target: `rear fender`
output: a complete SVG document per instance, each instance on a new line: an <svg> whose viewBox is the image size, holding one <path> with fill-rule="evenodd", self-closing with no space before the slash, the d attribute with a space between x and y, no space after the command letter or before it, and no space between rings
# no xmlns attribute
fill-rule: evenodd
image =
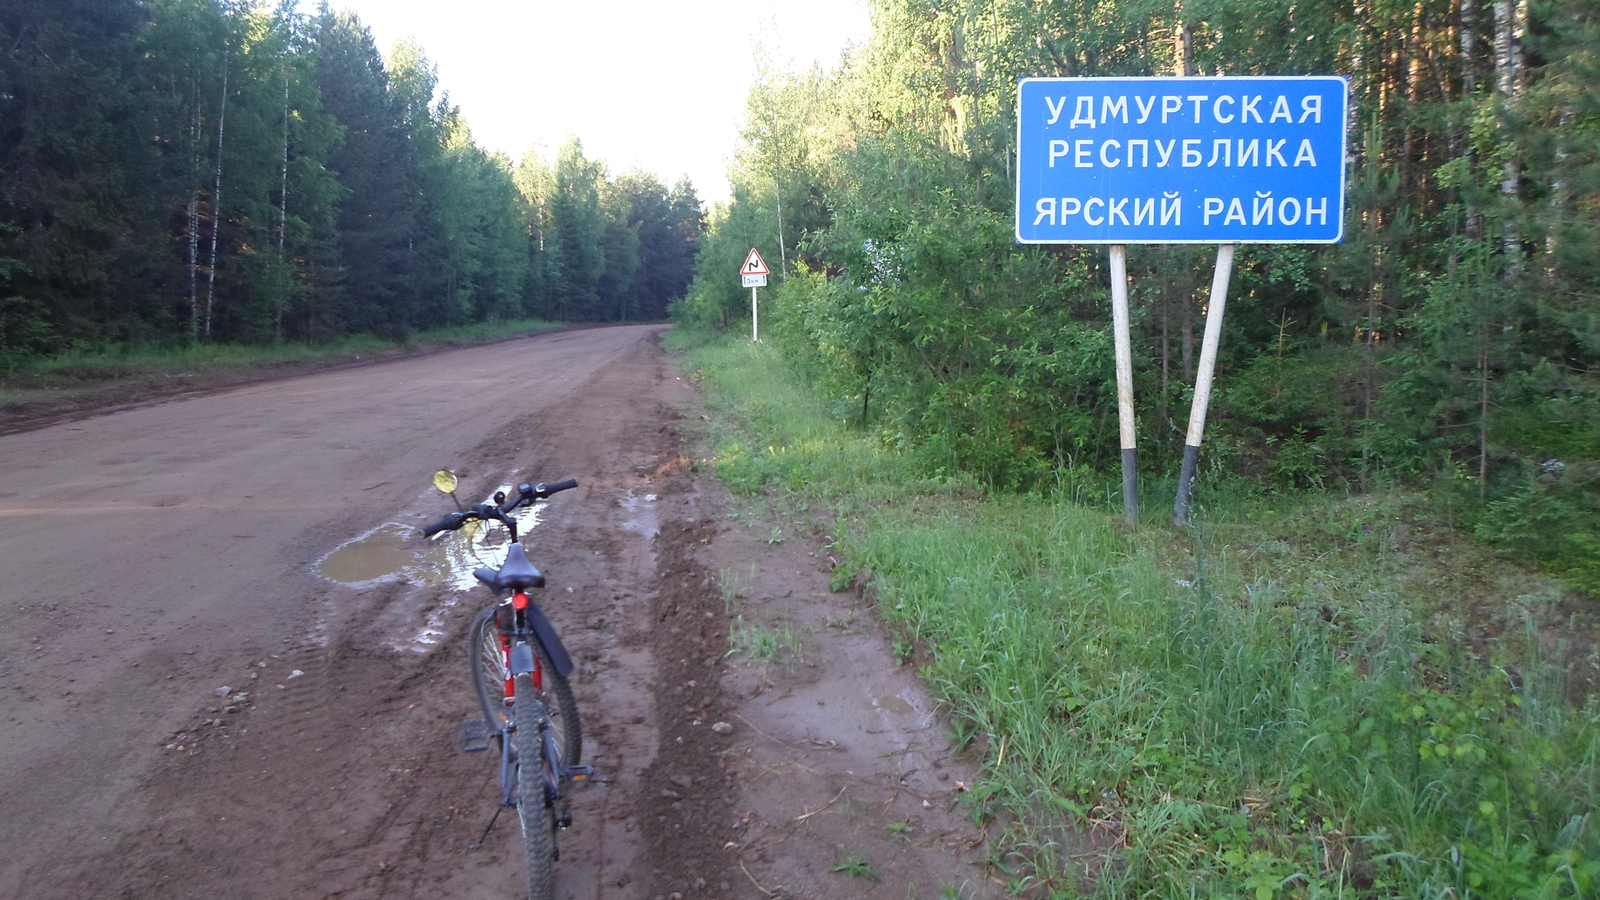
<svg viewBox="0 0 1600 900"><path fill-rule="evenodd" d="M576 668L553 626L536 603L530 601L524 612L526 619L546 653L556 673L564 678L569 676Z"/></svg>

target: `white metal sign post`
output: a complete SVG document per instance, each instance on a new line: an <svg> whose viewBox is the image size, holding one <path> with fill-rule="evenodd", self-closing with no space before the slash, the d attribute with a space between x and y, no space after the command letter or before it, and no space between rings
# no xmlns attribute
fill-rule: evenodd
<svg viewBox="0 0 1600 900"><path fill-rule="evenodd" d="M752 288L752 342L759 342L757 289L762 286L766 286L770 271L757 250L752 247L741 269L742 286Z"/></svg>
<svg viewBox="0 0 1600 900"><path fill-rule="evenodd" d="M1348 86L1341 76L1158 78L1025 78L1018 83L1017 242L1109 244L1125 512L1131 522L1137 518L1137 483L1125 244L1216 243L1220 251L1208 305L1206 330L1174 513L1175 522L1185 522L1213 376L1235 243L1337 243L1342 239Z"/></svg>
<svg viewBox="0 0 1600 900"><path fill-rule="evenodd" d="M1190 491L1198 459L1214 372L1216 356L1220 341L1227 287L1230 279L1234 252L1233 244L1221 244L1218 249L1218 256L1210 293L1202 349L1197 376L1174 510L1174 522L1181 524L1187 522Z"/></svg>
<svg viewBox="0 0 1600 900"><path fill-rule="evenodd" d="M1138 507L1136 449L1136 423L1133 401L1132 367L1129 307L1126 270L1126 248L1121 243L1110 246L1111 279L1117 395L1125 514L1130 522L1136 520Z"/></svg>

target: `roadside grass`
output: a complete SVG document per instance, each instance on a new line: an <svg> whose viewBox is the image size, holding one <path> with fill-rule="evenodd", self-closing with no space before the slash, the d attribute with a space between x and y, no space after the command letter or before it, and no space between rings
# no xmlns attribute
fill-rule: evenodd
<svg viewBox="0 0 1600 900"><path fill-rule="evenodd" d="M1515 569L1429 520L1427 498L1398 492L1360 497L1315 494L1258 505L1217 490L1194 528L1182 531L1154 521L1127 529L1111 496L1090 476L1043 496L989 496L963 477L928 477L883 438L831 419L768 348L728 340L689 348L684 368L708 386L715 468L731 489L796 516L822 501L836 517L833 553L851 574L859 571L887 621L915 646L921 673L982 765L982 776L967 795L974 817L1004 829L996 862L1015 893L1032 897L1593 897L1600 893L1600 703L1567 682L1570 648L1539 631L1540 607L1563 600L1560 584ZM1492 608L1494 628L1472 618Z"/></svg>
<svg viewBox="0 0 1600 900"><path fill-rule="evenodd" d="M79 347L51 357L0 357L0 376L14 385L31 385L30 378L50 383L99 380L172 372L191 374L214 368L268 367L364 353L376 354L395 351L396 342L364 334L320 345L285 343L255 346L216 344ZM403 346L427 343L468 344L485 342L559 327L559 323L536 320L517 320L447 327L411 333Z"/></svg>

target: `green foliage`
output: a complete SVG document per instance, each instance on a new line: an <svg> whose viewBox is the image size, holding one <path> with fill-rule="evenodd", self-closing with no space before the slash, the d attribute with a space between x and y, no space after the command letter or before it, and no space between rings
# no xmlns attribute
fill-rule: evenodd
<svg viewBox="0 0 1600 900"><path fill-rule="evenodd" d="M57 350L80 338L109 339L141 335L166 325L167 308L153 295L162 285L162 274L150 262L163 256L161 211L139 187L161 183L145 120L153 111L150 95L140 89L144 68L138 41L146 13L135 0L69 0L59 3L9 3L0 8L0 44L6 48L0 76L0 210L0 259L11 261L0 296L25 298L8 304L11 328L26 331L26 343Z"/></svg>
<svg viewBox="0 0 1600 900"><path fill-rule="evenodd" d="M853 878L864 878L876 882L880 882L884 879L870 864L855 855L842 845L839 850L843 860L833 867L832 871L845 874Z"/></svg>
<svg viewBox="0 0 1600 900"><path fill-rule="evenodd" d="M710 384L717 415L712 440L797 449L799 489L770 481L764 491L778 503L827 497L840 516L834 543L846 571L867 571L879 610L917 644L924 674L983 767L969 795L975 816L1003 823L1015 891L1029 895L1125 897L1582 897L1600 885L1600 838L1593 821L1600 795L1600 707L1568 703L1565 660L1513 635L1480 647L1463 638L1457 599L1509 577L1511 571L1439 542L1419 500L1402 495L1303 498L1285 505L1221 507L1193 531L1127 530L1114 505L1072 488L1025 498L912 477L918 466L871 434L827 415L768 350L722 344L696 349L685 363ZM1494 590L1490 605L1528 603Z"/></svg>
<svg viewBox="0 0 1600 900"><path fill-rule="evenodd" d="M684 295L693 277L694 262L703 229L702 212L692 184L683 179L670 190L651 174L635 171L620 176L615 183L615 191L628 210L627 225L638 237L638 266L634 282L632 314L645 319L657 320L666 318L669 305Z"/></svg>
<svg viewBox="0 0 1600 900"><path fill-rule="evenodd" d="M547 168L531 148L514 176L524 199L531 242L529 276L525 293L530 307L567 320L596 321L665 318L669 306L686 292L704 225L700 204L692 185L685 179L669 190L654 176L636 170L611 180L604 163L584 158L581 144L574 136L564 143L552 168Z"/></svg>
<svg viewBox="0 0 1600 900"><path fill-rule="evenodd" d="M728 656L739 653L769 662L784 661L793 663L802 659L802 647L799 639L790 626L772 627L753 626L747 623L742 616L737 616L730 627Z"/></svg>
<svg viewBox="0 0 1600 900"><path fill-rule="evenodd" d="M41 304L21 296L0 297L0 370L8 370L21 362L42 352L47 347L51 329Z"/></svg>
<svg viewBox="0 0 1600 900"><path fill-rule="evenodd" d="M1348 471L1359 452L1362 436L1343 404L1329 402L1330 397L1360 389L1358 383L1368 364L1360 348L1332 346L1291 355L1275 353L1258 357L1229 380L1217 400L1219 410L1231 418L1232 432L1240 452L1252 465L1264 468L1273 486L1283 489L1328 487Z"/></svg>
<svg viewBox="0 0 1600 900"><path fill-rule="evenodd" d="M1592 489L1586 491L1567 482L1543 483L1531 478L1523 486L1489 502L1474 525L1474 533L1498 548L1501 553L1520 562L1539 565L1564 576L1575 585L1600 597L1600 509Z"/></svg>
<svg viewBox="0 0 1600 900"><path fill-rule="evenodd" d="M749 291L740 286L738 272L751 247L760 250L765 260L775 257L776 242L773 224L755 204L740 201L745 192L735 184L733 201L730 206L711 210L710 230L700 245L695 260L693 281L685 297L672 305L670 312L674 321L694 329L728 330L738 323L742 331L748 328L751 298ZM784 274L776 269L770 283L777 286Z"/></svg>
<svg viewBox="0 0 1600 900"><path fill-rule="evenodd" d="M1423 5L1378 9L1336 1L1033 4L994 0L954 7L918 0L877 0L872 38L832 72L785 73L764 65L751 92L730 204L715 215L690 296L673 311L676 321L699 330L744 331L750 301L731 276L749 246L788 260L780 281L764 292L763 333L816 388L834 415L911 452L926 473L965 472L1004 490L1038 491L1075 466L1106 472L1118 463L1105 256L1082 248L1018 247L1012 235L1015 79L1030 76L1348 73L1357 121L1352 124L1345 242L1330 247L1240 247L1235 264L1197 495L1251 479L1259 493L1429 482L1477 487L1451 496L1480 510L1516 487L1529 464L1553 458L1581 467L1600 458L1591 398L1600 397L1600 266L1592 249L1600 232L1600 75L1593 4L1562 0L1522 7ZM1170 477L1177 465L1205 313L1209 248L1134 248L1129 253L1140 460L1146 479ZM1494 10L1510 15L1515 58L1496 45ZM1600 500L1600 488L1587 481L1568 499L1582 510ZM1515 528L1485 527L1478 533L1511 549Z"/></svg>

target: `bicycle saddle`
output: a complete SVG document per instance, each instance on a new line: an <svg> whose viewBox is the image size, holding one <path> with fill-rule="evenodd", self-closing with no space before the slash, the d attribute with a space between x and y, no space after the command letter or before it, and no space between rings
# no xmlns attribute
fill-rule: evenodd
<svg viewBox="0 0 1600 900"><path fill-rule="evenodd" d="M482 583L497 590L525 590L529 588L541 588L545 586L545 578L529 561L520 542L509 544L506 561L499 570L487 566L477 568L473 575Z"/></svg>

